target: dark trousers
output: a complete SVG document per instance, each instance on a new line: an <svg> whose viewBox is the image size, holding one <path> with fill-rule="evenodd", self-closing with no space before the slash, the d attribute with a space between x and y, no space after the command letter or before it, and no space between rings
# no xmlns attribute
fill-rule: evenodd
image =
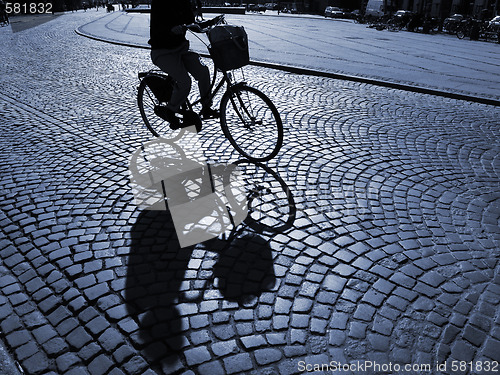
<svg viewBox="0 0 500 375"><path fill-rule="evenodd" d="M151 57L154 64L175 80L175 84L171 99L167 107L174 111L178 112L181 106L185 101L189 94L191 89L191 79L189 75L190 73L198 83L201 99L202 107L210 106L210 75L208 67L202 63L198 54L189 50L189 43L187 42L177 49L155 49L151 51Z"/></svg>

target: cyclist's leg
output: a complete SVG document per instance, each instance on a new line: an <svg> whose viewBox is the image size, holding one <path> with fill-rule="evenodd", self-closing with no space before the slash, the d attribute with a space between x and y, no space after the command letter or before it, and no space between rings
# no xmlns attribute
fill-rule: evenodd
<svg viewBox="0 0 500 375"><path fill-rule="evenodd" d="M182 59L182 49L177 50L152 50L151 55L153 63L170 76L175 82L171 98L167 107L174 112L178 112L181 106L186 100L189 94L191 87L191 80Z"/></svg>
<svg viewBox="0 0 500 375"><path fill-rule="evenodd" d="M201 101L203 108L211 107L210 88L210 72L207 66L202 63L199 55L192 51L188 51L184 53L183 52L182 57L183 63L187 70L194 78L197 81L200 93Z"/></svg>
<svg viewBox="0 0 500 375"><path fill-rule="evenodd" d="M186 67L193 77L197 80L200 93L202 109L200 114L202 118L206 119L211 118L220 118L220 111L211 108L212 102L210 75L210 71L207 66L203 64L198 54L194 52L190 51L183 55L183 60Z"/></svg>

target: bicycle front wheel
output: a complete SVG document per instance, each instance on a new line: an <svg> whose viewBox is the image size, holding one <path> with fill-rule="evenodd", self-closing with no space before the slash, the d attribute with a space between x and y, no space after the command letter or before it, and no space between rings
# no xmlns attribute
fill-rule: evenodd
<svg viewBox="0 0 500 375"><path fill-rule="evenodd" d="M156 75L152 75L143 78L138 89L137 100L142 119L150 132L156 137L160 137L166 139L176 140L182 135L181 130L172 130L169 123L155 114L155 108L165 103L169 100L169 91L172 84L167 77Z"/></svg>
<svg viewBox="0 0 500 375"><path fill-rule="evenodd" d="M283 127L281 119L277 109L268 97L257 89L244 85L229 88L221 100L221 127L226 137L237 151L242 155L250 160L260 162L269 160L276 156L282 146L283 140Z"/></svg>

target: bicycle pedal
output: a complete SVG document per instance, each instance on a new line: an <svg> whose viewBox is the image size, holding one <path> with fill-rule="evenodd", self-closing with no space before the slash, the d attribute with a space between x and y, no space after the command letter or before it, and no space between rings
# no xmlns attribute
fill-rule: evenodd
<svg viewBox="0 0 500 375"><path fill-rule="evenodd" d="M202 126L202 122L200 116L193 111L186 111L182 113L183 118L182 121L184 125L181 127L195 126L197 131L197 132L201 131Z"/></svg>
<svg viewBox="0 0 500 375"><path fill-rule="evenodd" d="M205 109L207 110L202 110L200 113L200 117L203 119L213 119L220 118L220 112L217 110L209 108Z"/></svg>

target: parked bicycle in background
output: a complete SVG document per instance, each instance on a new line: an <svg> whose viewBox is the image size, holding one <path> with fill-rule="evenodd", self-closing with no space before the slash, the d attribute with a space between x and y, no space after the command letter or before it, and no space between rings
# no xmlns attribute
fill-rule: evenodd
<svg viewBox="0 0 500 375"><path fill-rule="evenodd" d="M456 34L459 39L463 39L467 37L471 40L478 40L483 39L486 41L491 40L500 43L500 28L494 24L490 22L486 21L482 21L475 19L469 19L463 21L457 29Z"/></svg>
<svg viewBox="0 0 500 375"><path fill-rule="evenodd" d="M8 16L6 9L6 5L4 1L2 0L0 0L0 25L2 26L6 26L10 24Z"/></svg>

